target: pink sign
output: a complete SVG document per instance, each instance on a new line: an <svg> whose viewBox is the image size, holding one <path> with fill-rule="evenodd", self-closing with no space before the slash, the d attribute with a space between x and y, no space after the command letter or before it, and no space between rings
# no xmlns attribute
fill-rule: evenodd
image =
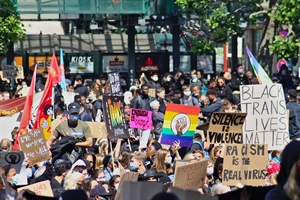
<svg viewBox="0 0 300 200"><path fill-rule="evenodd" d="M132 108L131 110L130 108L130 127L132 128L136 128L144 130L148 130L152 128L152 112L147 110L136 109Z"/></svg>

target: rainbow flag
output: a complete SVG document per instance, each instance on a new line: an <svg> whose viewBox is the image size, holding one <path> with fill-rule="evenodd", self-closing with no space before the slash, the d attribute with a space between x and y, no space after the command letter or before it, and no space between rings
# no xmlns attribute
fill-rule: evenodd
<svg viewBox="0 0 300 200"><path fill-rule="evenodd" d="M198 121L198 116L200 112L200 107L193 106L189 106L177 104L167 104L166 111L164 118L163 128L162 133L161 140L161 144L173 145L173 142L176 141L180 140L180 145L183 146L189 146L191 145Z"/></svg>
<svg viewBox="0 0 300 200"><path fill-rule="evenodd" d="M262 84L272 84L272 82L270 78L263 68L258 62L252 54L248 47L246 47L246 50L250 61L254 72L257 78L261 85Z"/></svg>

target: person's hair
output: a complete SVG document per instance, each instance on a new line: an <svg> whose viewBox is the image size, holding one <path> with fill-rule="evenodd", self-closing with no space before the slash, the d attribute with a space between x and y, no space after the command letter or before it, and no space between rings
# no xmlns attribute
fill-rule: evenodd
<svg viewBox="0 0 300 200"><path fill-rule="evenodd" d="M72 190L77 189L77 184L79 180L83 175L81 173L72 171L71 169L66 175L64 183L64 189L67 190Z"/></svg>
<svg viewBox="0 0 300 200"><path fill-rule="evenodd" d="M61 175L71 169L71 167L70 163L66 162L62 162L58 164L54 167L54 172L55 176L63 176Z"/></svg>
<svg viewBox="0 0 300 200"><path fill-rule="evenodd" d="M230 108L231 107L232 109L232 105L228 100L224 99L223 101L222 99L222 109L223 113L225 110Z"/></svg>
<svg viewBox="0 0 300 200"><path fill-rule="evenodd" d="M206 96L211 95L217 96L217 94L216 90L212 89L208 89L206 95Z"/></svg>
<svg viewBox="0 0 300 200"><path fill-rule="evenodd" d="M218 86L218 87L215 88L219 91L222 89L226 88L226 83L224 78L223 77L219 77L217 80L217 83L219 82L218 81L221 80L222 80L224 84L223 84L221 88L219 88L219 86L219 84L216 85Z"/></svg>
<svg viewBox="0 0 300 200"><path fill-rule="evenodd" d="M132 158L134 158L139 161L143 161L141 162L145 163L147 158L145 153L141 152L135 152L132 154Z"/></svg>
<svg viewBox="0 0 300 200"><path fill-rule="evenodd" d="M84 190L86 192L90 192L91 190L91 185L92 179L90 178L86 178L88 179L83 180L82 184L82 188L81 186L82 190Z"/></svg>
<svg viewBox="0 0 300 200"><path fill-rule="evenodd" d="M12 149L12 145L11 141L7 138L3 138L0 142L0 148L5 147L6 147L8 151L11 151Z"/></svg>
<svg viewBox="0 0 300 200"><path fill-rule="evenodd" d="M157 109L158 105L159 107L159 102L156 100L155 100L151 102L150 105L150 106L152 110Z"/></svg>
<svg viewBox="0 0 300 200"><path fill-rule="evenodd" d="M157 89L156 92L157 94L161 92L165 92L165 89L162 87L161 87Z"/></svg>
<svg viewBox="0 0 300 200"><path fill-rule="evenodd" d="M97 154L96 157L95 169L102 169L103 168L103 164L102 161L103 163L103 158L105 157L101 156L103 155Z"/></svg>
<svg viewBox="0 0 300 200"><path fill-rule="evenodd" d="M92 170L94 170L95 169L96 157L94 153L93 152L89 152L84 155L84 159L85 159L89 156L92 156L93 162L93 166Z"/></svg>
<svg viewBox="0 0 300 200"><path fill-rule="evenodd" d="M101 169L96 169L92 171L91 176L92 179L97 179L98 178L100 173L104 173L105 172Z"/></svg>
<svg viewBox="0 0 300 200"><path fill-rule="evenodd" d="M187 161L198 160L196 156L192 153L189 153L185 155L183 159L183 160Z"/></svg>
<svg viewBox="0 0 300 200"><path fill-rule="evenodd" d="M94 88L90 90L92 91L90 92L93 92L98 100L99 96L103 95L103 93L102 89L100 90L98 90Z"/></svg>
<svg viewBox="0 0 300 200"><path fill-rule="evenodd" d="M122 158L123 159L119 160L119 162L124 168L125 169L130 169L130 165L131 153L127 151L123 151L121 154Z"/></svg>
<svg viewBox="0 0 300 200"><path fill-rule="evenodd" d="M189 86L187 85L183 85L182 87L182 91L186 91L184 90L189 89Z"/></svg>
<svg viewBox="0 0 300 200"><path fill-rule="evenodd" d="M215 157L218 151L222 149L221 148L220 146L216 146L212 148L210 153L210 157L213 162L213 164L216 162L216 158Z"/></svg>
<svg viewBox="0 0 300 200"><path fill-rule="evenodd" d="M117 178L120 178L120 175L113 175L109 181L108 184L110 187L114 187L114 183Z"/></svg>
<svg viewBox="0 0 300 200"><path fill-rule="evenodd" d="M148 87L148 88L150 87L146 84L142 84L144 85L141 85L141 89L145 88L143 87Z"/></svg>
<svg viewBox="0 0 300 200"><path fill-rule="evenodd" d="M244 65L240 64L237 64L237 67L235 68L238 68Z"/></svg>
<svg viewBox="0 0 300 200"><path fill-rule="evenodd" d="M271 153L271 157L272 159L276 157L277 155L275 154L280 153L282 152L278 150L273 150Z"/></svg>
<svg viewBox="0 0 300 200"><path fill-rule="evenodd" d="M200 153L202 157L203 158L204 158L204 154L201 150L197 149L194 149L192 153L195 154L196 153Z"/></svg>
<svg viewBox="0 0 300 200"><path fill-rule="evenodd" d="M18 131L19 130L14 128L11 132L11 136L14 141L16 139L14 139L18 132Z"/></svg>
<svg viewBox="0 0 300 200"><path fill-rule="evenodd" d="M106 153L105 150L107 146L108 148L108 143L109 142L105 141L101 143L99 147L99 151L100 155L104 157L105 155L106 157Z"/></svg>
<svg viewBox="0 0 300 200"><path fill-rule="evenodd" d="M298 179L298 173L300 172L297 172L297 165L300 165L296 162L295 162L290 172L290 174L283 188L286 193L290 198L291 199L299 199L300 191L299 183L300 181Z"/></svg>
<svg viewBox="0 0 300 200"><path fill-rule="evenodd" d="M74 167L72 171L81 173L85 170L87 170L87 167L83 165L78 165Z"/></svg>
<svg viewBox="0 0 300 200"><path fill-rule="evenodd" d="M198 85L193 85L192 88L192 90L196 88L199 90L200 90L200 86Z"/></svg>
<svg viewBox="0 0 300 200"><path fill-rule="evenodd" d="M153 138L149 140L148 139L147 146L147 147L151 145L152 143L157 142L157 140Z"/></svg>
<svg viewBox="0 0 300 200"><path fill-rule="evenodd" d="M159 149L156 153L154 162L152 166L152 168L156 169L157 172L161 172L162 170L162 172L167 173L167 168L165 162L166 155L170 152L169 151L165 149Z"/></svg>

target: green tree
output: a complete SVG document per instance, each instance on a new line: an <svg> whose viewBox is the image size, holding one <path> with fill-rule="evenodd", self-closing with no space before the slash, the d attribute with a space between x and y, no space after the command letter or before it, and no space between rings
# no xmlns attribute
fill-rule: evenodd
<svg viewBox="0 0 300 200"><path fill-rule="evenodd" d="M6 53L8 50L7 46L8 48L9 43L14 42L16 42L21 39L22 40L24 39L26 35L26 29L25 31L24 26L21 22L19 13L17 12L17 8L15 4L12 1L8 0L0 0L0 52Z"/></svg>

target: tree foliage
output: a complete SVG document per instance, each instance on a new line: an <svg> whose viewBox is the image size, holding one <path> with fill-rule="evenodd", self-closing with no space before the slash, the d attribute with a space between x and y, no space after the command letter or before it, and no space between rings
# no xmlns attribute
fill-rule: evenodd
<svg viewBox="0 0 300 200"><path fill-rule="evenodd" d="M25 31L24 26L21 22L19 13L17 11L16 6L12 1L8 0L0 0L0 52L6 53L8 50L7 46L8 48L9 43L14 42L16 42L21 39L24 39L26 35L26 29Z"/></svg>

